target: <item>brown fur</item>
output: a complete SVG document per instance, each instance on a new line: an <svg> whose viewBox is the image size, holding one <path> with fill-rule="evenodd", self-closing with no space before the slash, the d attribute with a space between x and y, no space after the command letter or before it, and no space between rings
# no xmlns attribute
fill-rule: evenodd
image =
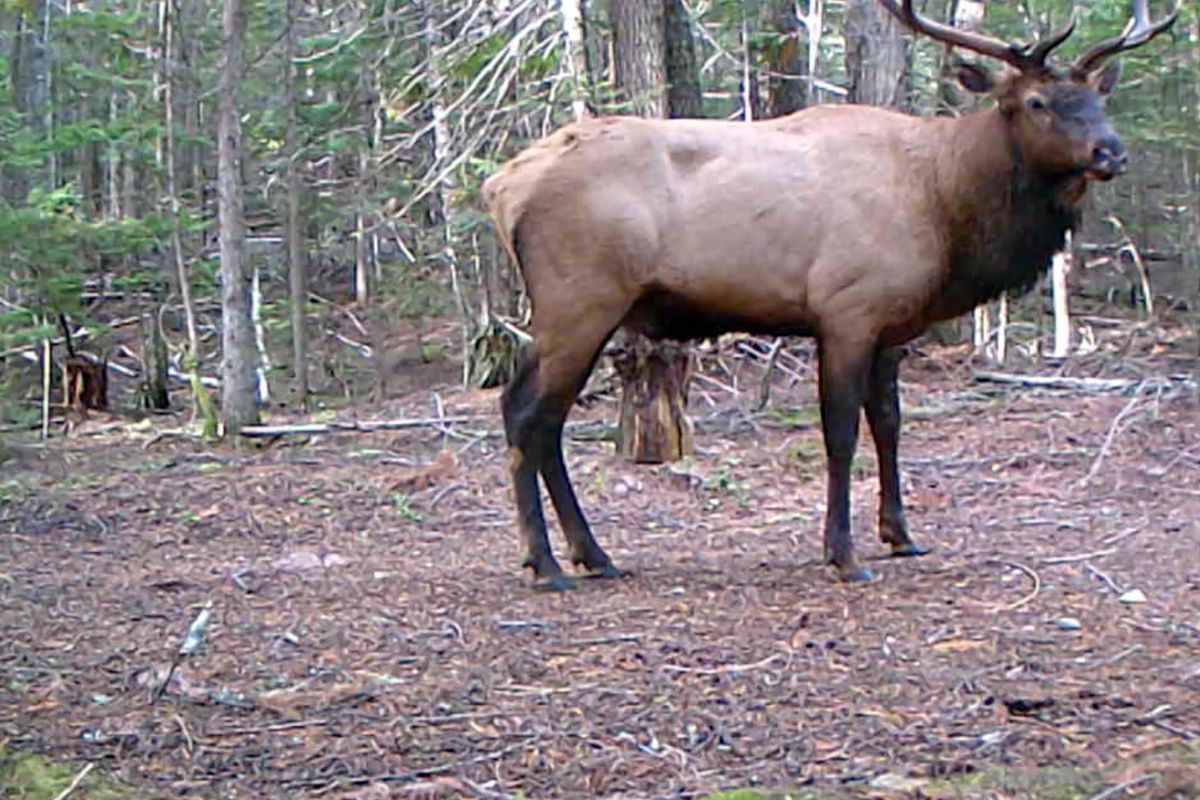
<svg viewBox="0 0 1200 800"><path fill-rule="evenodd" d="M659 338L690 339L735 330L816 336L820 344L822 414L831 471L825 554L847 577L862 576L849 544L848 461L856 443L859 405L866 409L886 473L880 511L881 536L898 550L916 550L904 525L894 464L898 414L890 350L918 336L933 322L955 317L1002 292L1031 286L1075 223L1088 178L1109 179L1123 169L1124 151L1103 114L1103 97L1116 79L1113 69L1079 75L1045 66L1040 60L1008 59L1020 67L996 78L974 67L963 67L964 84L994 92L996 106L958 119L925 119L867 106L820 106L777 119L750 123L706 120L593 119L568 125L527 149L484 183L483 192L505 247L522 271L532 303L535 353L506 394L504 408L510 444L535 459L513 469L530 564L538 576L558 580L557 566L547 549L533 470L541 472L561 513L575 560L590 568L611 568L575 505L556 444L563 419L605 340L621 324Z"/></svg>

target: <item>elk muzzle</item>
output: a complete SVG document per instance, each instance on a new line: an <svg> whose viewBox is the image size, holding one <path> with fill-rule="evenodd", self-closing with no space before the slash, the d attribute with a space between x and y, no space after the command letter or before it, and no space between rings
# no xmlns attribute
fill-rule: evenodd
<svg viewBox="0 0 1200 800"><path fill-rule="evenodd" d="M1119 137L1114 134L1109 134L1096 139L1091 148L1090 162L1085 171L1085 175L1088 179L1100 181L1108 181L1125 172L1128 158L1125 148Z"/></svg>

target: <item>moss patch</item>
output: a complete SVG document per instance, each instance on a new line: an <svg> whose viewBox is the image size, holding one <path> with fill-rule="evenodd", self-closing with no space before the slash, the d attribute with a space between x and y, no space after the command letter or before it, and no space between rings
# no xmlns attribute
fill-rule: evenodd
<svg viewBox="0 0 1200 800"><path fill-rule="evenodd" d="M67 788L82 768L74 765L56 763L42 756L22 754L0 750L0 800L52 800ZM99 770L92 769L69 795L72 800L151 800L155 797L142 790L130 787L102 775Z"/></svg>
<svg viewBox="0 0 1200 800"><path fill-rule="evenodd" d="M1165 753L1127 765L1102 771L1064 767L1046 767L1034 769L990 769L946 779L914 782L919 784L909 791L891 790L882 787L866 786L836 790L832 788L811 788L787 790L740 789L709 795L706 800L899 800L1086 800L1113 786L1132 781L1148 797L1158 800L1194 799L1200 797L1200 767L1196 766L1196 751L1180 747L1178 752Z"/></svg>

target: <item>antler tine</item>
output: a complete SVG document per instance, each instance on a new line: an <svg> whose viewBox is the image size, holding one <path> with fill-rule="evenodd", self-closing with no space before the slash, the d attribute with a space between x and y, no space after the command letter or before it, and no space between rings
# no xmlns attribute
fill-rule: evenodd
<svg viewBox="0 0 1200 800"><path fill-rule="evenodd" d="M900 21L915 31L947 44L961 47L1008 63L1022 70L1042 68L1049 53L1063 43L1074 30L1075 22L1074 13L1066 26L1046 39L1025 46L1007 43L984 35L960 29L920 17L913 8L913 0L901 0L900 5L894 0L879 0Z"/></svg>
<svg viewBox="0 0 1200 800"><path fill-rule="evenodd" d="M1151 23L1148 8L1148 0L1134 0L1132 17L1120 35L1100 42L1090 48L1078 58L1072 66L1072 72L1079 76L1085 76L1096 70L1104 61L1120 52L1130 50L1145 44L1172 26L1178 17L1182 0L1177 0L1175 7L1168 16L1156 23Z"/></svg>
<svg viewBox="0 0 1200 800"><path fill-rule="evenodd" d="M1042 66L1051 52L1065 42L1074 31L1076 24L1076 17L1073 9L1070 18L1064 27L1049 37L1033 44L1028 50L1029 58L1032 64Z"/></svg>
<svg viewBox="0 0 1200 800"><path fill-rule="evenodd" d="M980 54L996 58L1019 67L1024 66L1027 58L1019 49L999 40L984 35L962 30L920 17L913 8L913 0L903 0L899 3L894 0L880 0L883 6L902 23L918 33L924 34L937 41L971 50Z"/></svg>

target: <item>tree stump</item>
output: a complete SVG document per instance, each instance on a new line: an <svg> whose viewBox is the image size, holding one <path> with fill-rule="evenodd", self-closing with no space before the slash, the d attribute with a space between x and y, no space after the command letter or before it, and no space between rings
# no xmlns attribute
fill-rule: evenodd
<svg viewBox="0 0 1200 800"><path fill-rule="evenodd" d="M661 463L678 460L692 452L692 425L686 413L687 388L690 377L691 360L687 346L674 342L654 342L638 334L622 333L623 341L613 354L614 365L621 379L620 421L617 446L622 457L637 463Z"/></svg>
<svg viewBox="0 0 1200 800"><path fill-rule="evenodd" d="M82 412L90 410L103 410L107 408L107 363L103 361L97 362L80 355L69 355L62 361L63 403L64 408Z"/></svg>
<svg viewBox="0 0 1200 800"><path fill-rule="evenodd" d="M144 407L161 410L169 409L170 405L168 386L168 359L166 343L157 314L147 314L142 317L141 326L141 342L143 375L140 389L142 402Z"/></svg>

